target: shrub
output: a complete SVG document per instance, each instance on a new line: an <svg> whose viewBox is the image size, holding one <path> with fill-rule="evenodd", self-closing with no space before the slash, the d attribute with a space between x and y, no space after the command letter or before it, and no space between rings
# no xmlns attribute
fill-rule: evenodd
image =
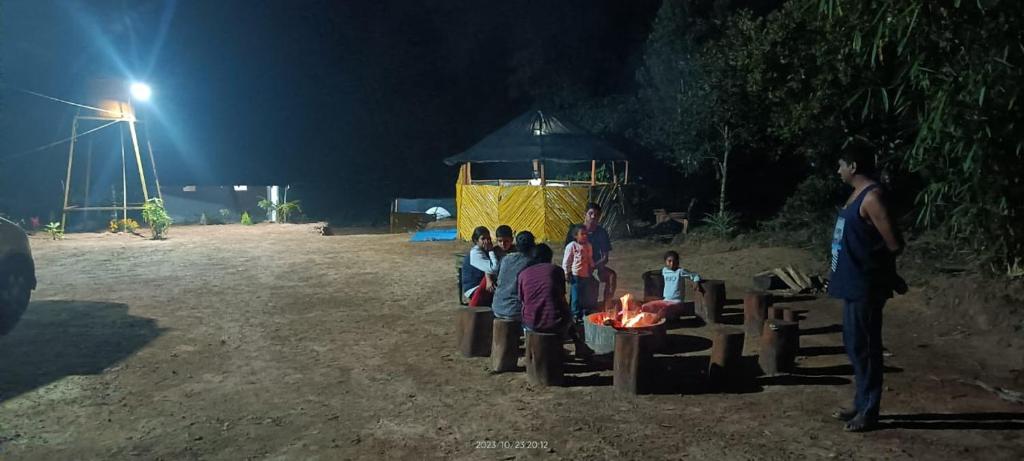
<svg viewBox="0 0 1024 461"><path fill-rule="evenodd" d="M250 216L247 211L242 213L241 217L241 221L240 221L242 225L253 225L253 222Z"/></svg>
<svg viewBox="0 0 1024 461"><path fill-rule="evenodd" d="M46 232L50 235L53 240L58 240L64 238L64 231L60 222L49 222L45 227Z"/></svg>
<svg viewBox="0 0 1024 461"><path fill-rule="evenodd" d="M707 225L709 230L712 234L722 238L728 238L734 235L738 226L738 214L727 210L723 210L713 214L709 214L701 221Z"/></svg>
<svg viewBox="0 0 1024 461"><path fill-rule="evenodd" d="M140 226L138 222L131 218L127 218L123 219L113 219L109 222L108 229L112 234L120 231L132 233L135 233Z"/></svg>
<svg viewBox="0 0 1024 461"><path fill-rule="evenodd" d="M144 204L142 212L143 218L149 226L151 230L153 240L165 238L168 229L173 222L169 215L168 215L161 199L157 198L151 198Z"/></svg>

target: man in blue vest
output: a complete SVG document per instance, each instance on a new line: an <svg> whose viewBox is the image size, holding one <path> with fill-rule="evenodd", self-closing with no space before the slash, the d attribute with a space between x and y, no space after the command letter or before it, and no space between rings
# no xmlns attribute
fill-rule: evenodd
<svg viewBox="0 0 1024 461"><path fill-rule="evenodd" d="M845 348L854 370L856 391L853 408L837 410L832 416L845 421L845 430L855 432L870 430L878 418L882 388L883 352L881 329L883 307L894 291L905 292L906 286L895 272L895 257L903 250L904 244L890 218L880 186L872 177L875 172L875 153L870 147L860 143L851 143L840 155L838 174L843 182L854 188L839 216L834 229L831 250L829 296L843 300L843 339Z"/></svg>

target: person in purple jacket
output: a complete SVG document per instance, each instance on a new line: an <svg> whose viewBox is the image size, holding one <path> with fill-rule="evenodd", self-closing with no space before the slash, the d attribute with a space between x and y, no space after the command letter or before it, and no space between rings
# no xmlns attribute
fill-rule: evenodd
<svg viewBox="0 0 1024 461"><path fill-rule="evenodd" d="M522 322L525 330L546 333L555 333L571 339L574 343L576 356L587 361L594 353L585 343L574 326L573 318L566 300L565 275L563 269L551 263L554 254L547 244L539 244L532 249L533 260L531 265L520 272L517 280L519 297L522 308Z"/></svg>

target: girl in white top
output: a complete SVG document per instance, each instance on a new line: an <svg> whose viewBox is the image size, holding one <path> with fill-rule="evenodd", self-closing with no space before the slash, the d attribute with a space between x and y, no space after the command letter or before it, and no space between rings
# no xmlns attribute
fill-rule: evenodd
<svg viewBox="0 0 1024 461"><path fill-rule="evenodd" d="M679 267L679 254L675 251L667 251L664 256L665 267L661 270L664 281L663 299L647 302L642 306L642 310L646 312L660 312L664 313L674 311L682 307L685 290L685 280L689 279L695 283L701 280L700 275L688 271Z"/></svg>
<svg viewBox="0 0 1024 461"><path fill-rule="evenodd" d="M592 255L592 248L588 240L588 235L584 226L575 226L571 232L574 240L568 242L565 248L562 264L570 286L570 309L575 320L580 321L596 304L596 297L597 280L593 278L594 266Z"/></svg>

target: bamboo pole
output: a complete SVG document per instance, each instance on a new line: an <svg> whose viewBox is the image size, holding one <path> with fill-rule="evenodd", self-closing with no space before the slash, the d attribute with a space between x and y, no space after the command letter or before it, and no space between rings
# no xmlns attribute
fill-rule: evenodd
<svg viewBox="0 0 1024 461"><path fill-rule="evenodd" d="M627 159L625 162L624 175L624 179L623 184L628 184L629 174L629 162Z"/></svg>
<svg viewBox="0 0 1024 461"><path fill-rule="evenodd" d="M128 122L132 143L138 171L143 193L144 202L148 202L149 198L142 161L141 154L134 119L130 119Z"/></svg>
<svg viewBox="0 0 1024 461"><path fill-rule="evenodd" d="M592 160L591 163L591 178L590 185L593 186L596 184L596 160Z"/></svg>
<svg viewBox="0 0 1024 461"><path fill-rule="evenodd" d="M163 201L162 192L159 180L151 143L151 140L148 128L148 126L144 125L144 128L147 146L148 151L157 191L157 196Z"/></svg>
<svg viewBox="0 0 1024 461"><path fill-rule="evenodd" d="M64 198L62 213L61 227L62 233L66 228L66 220L69 197L70 185L75 143L77 134L78 117L77 114L73 121L72 134L69 146L68 163L65 185Z"/></svg>
<svg viewBox="0 0 1024 461"><path fill-rule="evenodd" d="M122 171L122 176L123 194L122 198L123 206L122 210L123 212L123 218L122 225L127 219L127 197L126 174L126 163L125 154L124 137L123 128L119 127L119 137L121 149Z"/></svg>
<svg viewBox="0 0 1024 461"><path fill-rule="evenodd" d="M465 167L466 165L466 184L472 184L471 162L466 162Z"/></svg>

